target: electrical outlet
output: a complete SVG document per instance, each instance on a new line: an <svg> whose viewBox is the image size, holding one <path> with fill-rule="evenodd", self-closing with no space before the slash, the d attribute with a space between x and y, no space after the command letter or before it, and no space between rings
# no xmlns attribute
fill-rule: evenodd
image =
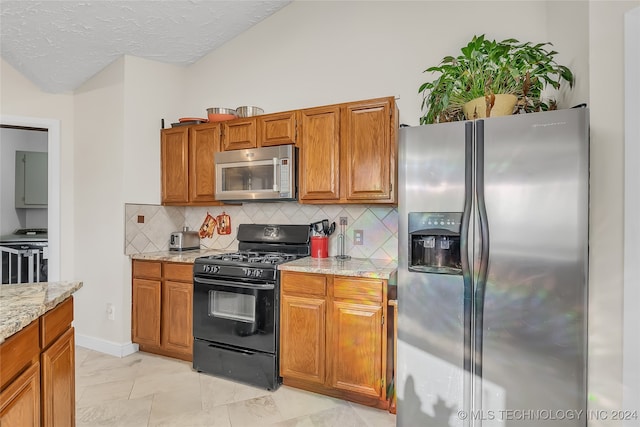
<svg viewBox="0 0 640 427"><path fill-rule="evenodd" d="M107 319L110 320L115 320L115 309L112 303L107 303L106 307Z"/></svg>
<svg viewBox="0 0 640 427"><path fill-rule="evenodd" d="M354 245L363 245L363 239L364 241L363 234L363 230L354 230Z"/></svg>
<svg viewBox="0 0 640 427"><path fill-rule="evenodd" d="M340 221L339 225L346 225L344 226L348 225L348 217L340 217L339 221Z"/></svg>

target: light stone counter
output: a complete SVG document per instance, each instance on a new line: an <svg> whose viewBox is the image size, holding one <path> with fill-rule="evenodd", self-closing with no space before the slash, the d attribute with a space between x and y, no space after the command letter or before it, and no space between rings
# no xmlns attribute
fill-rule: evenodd
<svg viewBox="0 0 640 427"><path fill-rule="evenodd" d="M194 263L196 258L210 255L234 252L236 252L231 250L201 249L197 250L175 251L165 251L142 253L132 254L130 259L138 260L161 261L183 263Z"/></svg>
<svg viewBox="0 0 640 427"><path fill-rule="evenodd" d="M33 321L58 305L83 286L83 281L63 281L61 282L46 282L26 284L6 284L0 285L0 343L4 342L4 340L27 326Z"/></svg>
<svg viewBox="0 0 640 427"><path fill-rule="evenodd" d="M384 279L392 279L393 283L389 284L395 284L395 274L397 267L397 262L392 260L356 258L352 258L349 260L339 260L334 257L322 258L306 257L278 265L278 269L284 271L292 271L308 273L326 274L348 276Z"/></svg>

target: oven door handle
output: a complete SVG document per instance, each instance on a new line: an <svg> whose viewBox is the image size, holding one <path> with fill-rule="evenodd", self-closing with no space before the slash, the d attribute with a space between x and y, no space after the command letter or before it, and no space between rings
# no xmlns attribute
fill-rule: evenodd
<svg viewBox="0 0 640 427"><path fill-rule="evenodd" d="M231 287L236 288L241 288L259 290L273 290L275 287L275 285L271 283L263 284L258 284L238 282L225 281L219 280L209 279L198 277L194 277L194 283L200 283L206 285L214 285Z"/></svg>

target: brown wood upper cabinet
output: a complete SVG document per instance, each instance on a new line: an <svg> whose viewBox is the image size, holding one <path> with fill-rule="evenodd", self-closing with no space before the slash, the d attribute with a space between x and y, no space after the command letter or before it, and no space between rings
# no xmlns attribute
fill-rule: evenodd
<svg viewBox="0 0 640 427"><path fill-rule="evenodd" d="M300 113L300 141L301 145L299 159L299 202L324 202L328 201L337 202L340 198L340 109L337 105L303 110Z"/></svg>
<svg viewBox="0 0 640 427"><path fill-rule="evenodd" d="M301 157L299 173L300 203L366 203L397 204L396 176L398 111L393 97L375 99L302 110L300 114L300 135Z"/></svg>
<svg viewBox="0 0 640 427"><path fill-rule="evenodd" d="M258 146L271 146L291 144L296 144L296 139L297 111L288 111L279 113L257 116L258 136Z"/></svg>
<svg viewBox="0 0 640 427"><path fill-rule="evenodd" d="M220 123L211 123L202 125L184 126L161 130L161 166L162 188L162 205L213 205L221 203L215 201L215 174L214 157L220 146Z"/></svg>
<svg viewBox="0 0 640 427"><path fill-rule="evenodd" d="M296 144L296 123L297 111L290 111L231 120L223 122L222 137L222 151L226 151L279 145Z"/></svg>
<svg viewBox="0 0 640 427"><path fill-rule="evenodd" d="M222 122L222 151L245 149L257 148L257 139L256 132L257 126L256 121L256 117L249 117Z"/></svg>

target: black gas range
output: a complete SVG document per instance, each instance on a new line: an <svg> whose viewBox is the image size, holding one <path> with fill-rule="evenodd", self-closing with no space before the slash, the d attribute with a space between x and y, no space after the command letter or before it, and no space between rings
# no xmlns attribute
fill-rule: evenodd
<svg viewBox="0 0 640 427"><path fill-rule="evenodd" d="M280 290L278 265L308 255L310 251L310 225L276 225L242 224L238 230L239 252L197 258L194 263L194 284L193 325L194 341L193 366L195 370L243 382L272 390L277 388L281 382L279 375L279 336Z"/></svg>

